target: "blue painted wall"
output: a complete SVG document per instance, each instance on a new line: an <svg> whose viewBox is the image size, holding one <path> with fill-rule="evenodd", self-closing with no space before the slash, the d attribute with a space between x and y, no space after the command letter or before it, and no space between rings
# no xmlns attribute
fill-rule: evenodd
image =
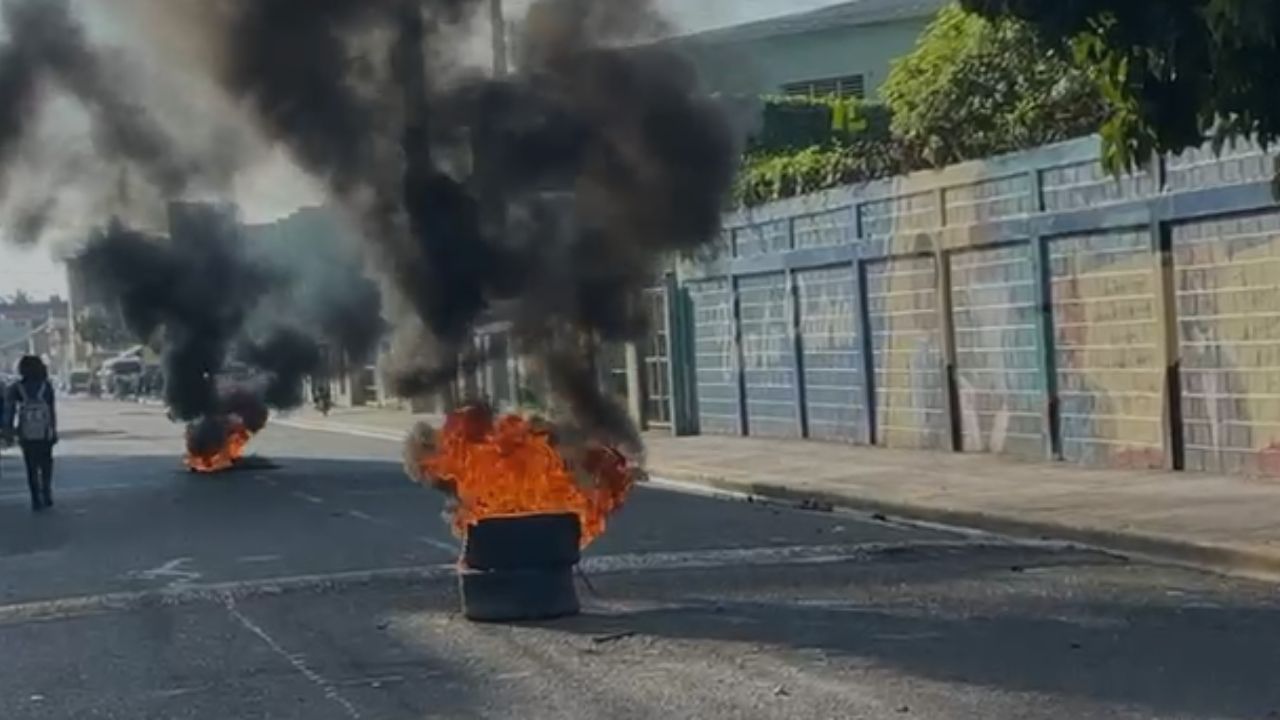
<svg viewBox="0 0 1280 720"><path fill-rule="evenodd" d="M996 453L1117 467L1174 468L1280 476L1280 224L1280 208L1271 192L1276 154L1243 141L1217 156L1203 148L1161 159L1144 172L1116 179L1103 172L1096 137L1026 152L795 198L727 215L719 256L680 267L680 294L692 300L692 398L703 433L798 437L907 448Z"/></svg>

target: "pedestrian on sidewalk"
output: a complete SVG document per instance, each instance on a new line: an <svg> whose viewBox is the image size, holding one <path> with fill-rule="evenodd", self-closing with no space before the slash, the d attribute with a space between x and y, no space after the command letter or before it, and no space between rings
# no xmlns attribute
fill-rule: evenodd
<svg viewBox="0 0 1280 720"><path fill-rule="evenodd" d="M37 356L30 355L22 358L19 364L20 379L10 388L5 397L2 428L5 435L16 437L22 450L34 512L53 506L51 490L53 466L53 448L58 440L54 394L44 362Z"/></svg>

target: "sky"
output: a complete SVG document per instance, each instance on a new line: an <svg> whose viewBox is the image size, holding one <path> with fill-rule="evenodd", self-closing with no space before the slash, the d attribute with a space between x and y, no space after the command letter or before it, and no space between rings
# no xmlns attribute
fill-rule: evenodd
<svg viewBox="0 0 1280 720"><path fill-rule="evenodd" d="M680 33L690 33L792 13L801 12L832 4L833 0L656 0ZM315 185L291 168L286 159L276 157L273 162L264 163L264 170L244 179L237 187L237 198L248 221L263 222L287 215L300 205L315 202L319 196ZM54 251L47 246L25 251L0 241L0 298L7 297L20 290L40 299L54 293L66 296L66 278L62 267L53 259ZM110 2L78 0L89 11L88 20L91 30L111 27ZM530 0L507 0L509 17L518 17Z"/></svg>

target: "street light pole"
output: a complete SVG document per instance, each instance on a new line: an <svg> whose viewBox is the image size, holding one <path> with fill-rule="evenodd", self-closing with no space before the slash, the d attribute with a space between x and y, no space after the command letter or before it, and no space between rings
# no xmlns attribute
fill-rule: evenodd
<svg viewBox="0 0 1280 720"><path fill-rule="evenodd" d="M508 51L504 10L502 0L490 0L490 18L492 30L492 36L493 72L495 77L504 77L508 72Z"/></svg>

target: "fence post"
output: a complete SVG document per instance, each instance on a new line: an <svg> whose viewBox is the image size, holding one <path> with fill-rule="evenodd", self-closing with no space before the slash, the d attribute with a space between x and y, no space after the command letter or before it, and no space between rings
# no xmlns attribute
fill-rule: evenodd
<svg viewBox="0 0 1280 720"><path fill-rule="evenodd" d="M859 335L863 360L864 396L867 428L866 443L873 446L879 444L876 372L874 332L869 305L867 263L860 258L854 261L855 288L854 288L857 305L858 321L861 331Z"/></svg>
<svg viewBox="0 0 1280 720"><path fill-rule="evenodd" d="M1036 290L1036 318L1039 346L1038 361L1043 390L1043 401L1042 420L1045 436L1045 455L1050 460L1062 460L1061 408L1057 374L1056 337L1054 325L1051 258L1049 239L1033 231L1031 242L1033 270ZM1030 214L1041 215L1047 211L1044 193L1042 171L1037 166L1028 172L1028 185L1031 196Z"/></svg>
<svg viewBox="0 0 1280 720"><path fill-rule="evenodd" d="M739 277L735 275L729 275L729 286L734 349L733 355L735 366L738 414L737 422L739 436L749 436L749 419L747 401L745 370L745 359L742 334L742 317L739 287Z"/></svg>
<svg viewBox="0 0 1280 720"><path fill-rule="evenodd" d="M791 339L792 361L792 370L795 383L795 398L797 413L797 426L798 438L809 438L809 423L807 403L807 390L805 381L803 339L801 328L800 294L794 271L787 269L786 274L787 300L789 308L788 322Z"/></svg>
<svg viewBox="0 0 1280 720"><path fill-rule="evenodd" d="M682 288L675 273L667 273L664 279L666 302L666 315L668 326L668 346L669 360L668 364L669 398L673 435L678 437L697 434L696 385L693 381L695 370L693 352L693 332Z"/></svg>
<svg viewBox="0 0 1280 720"><path fill-rule="evenodd" d="M1031 238L1037 297L1037 308L1036 319L1040 346L1039 363L1044 392L1043 420L1046 440L1045 447L1046 456L1051 460L1062 460L1061 409L1057 375L1056 336L1054 325L1051 255L1048 239L1038 235Z"/></svg>
<svg viewBox="0 0 1280 720"><path fill-rule="evenodd" d="M960 400L956 341L955 337L950 252L938 247L934 254L939 326L939 333L942 343L945 401L949 439L952 451L961 453L964 449L964 441Z"/></svg>
<svg viewBox="0 0 1280 720"><path fill-rule="evenodd" d="M1182 471L1185 467L1185 443L1182 404L1181 360L1178 322L1176 282L1172 242L1172 227L1158 215L1152 219L1150 228L1154 261L1158 284L1157 315L1159 325L1160 355L1164 370L1164 387L1162 407L1162 416L1165 468Z"/></svg>

